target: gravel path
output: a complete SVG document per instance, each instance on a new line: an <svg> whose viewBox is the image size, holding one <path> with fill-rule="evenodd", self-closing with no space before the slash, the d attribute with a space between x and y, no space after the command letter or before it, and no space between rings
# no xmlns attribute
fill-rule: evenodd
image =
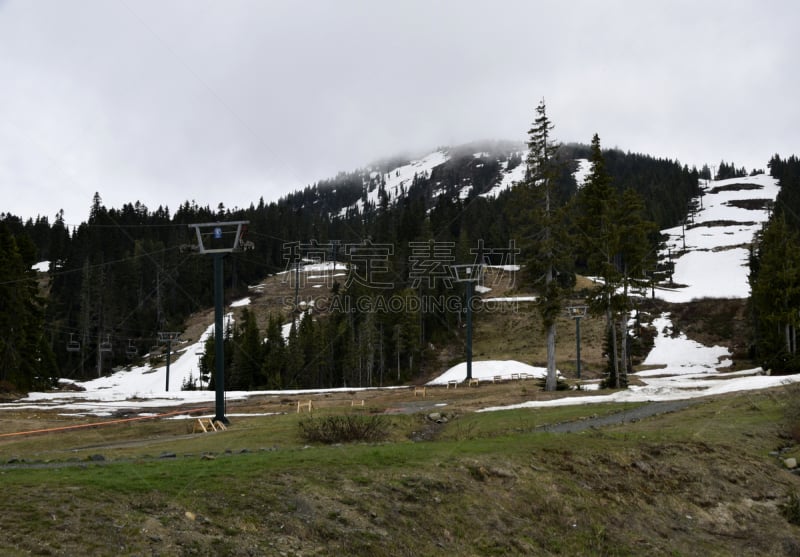
<svg viewBox="0 0 800 557"><path fill-rule="evenodd" d="M555 433L576 433L590 429L622 424L637 421L655 415L677 411L700 402L694 399L672 401L652 402L636 408L601 417L571 422L543 426L540 430Z"/></svg>

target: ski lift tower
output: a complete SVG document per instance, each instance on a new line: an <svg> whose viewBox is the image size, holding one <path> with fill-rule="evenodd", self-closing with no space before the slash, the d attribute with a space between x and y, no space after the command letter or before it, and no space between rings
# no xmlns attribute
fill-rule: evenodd
<svg viewBox="0 0 800 557"><path fill-rule="evenodd" d="M472 302L474 290L474 284L482 279L483 270L483 265L479 264L468 264L466 265L456 265L452 266L455 282L466 282L466 342L465 351L467 367L466 377L466 381L472 380Z"/></svg>
<svg viewBox="0 0 800 557"><path fill-rule="evenodd" d="M197 243L189 248L195 250L201 255L213 255L214 268L215 332L215 416L213 420L228 424L229 420L225 416L224 369L223 286L223 259L226 254L252 249L254 243L244 240L247 230L248 221L229 221L192 224L187 225L195 230Z"/></svg>
<svg viewBox="0 0 800 557"><path fill-rule="evenodd" d="M159 343L164 343L167 347L166 374L165 391L169 392L169 384L170 370L172 347L172 343L178 340L180 336L181 332L169 332L163 331L158 333L158 339Z"/></svg>
<svg viewBox="0 0 800 557"><path fill-rule="evenodd" d="M588 307L585 305L575 305L567 307L567 312L569 317L575 320L576 324L576 361L577 379L581 380L581 343L580 320L586 316Z"/></svg>

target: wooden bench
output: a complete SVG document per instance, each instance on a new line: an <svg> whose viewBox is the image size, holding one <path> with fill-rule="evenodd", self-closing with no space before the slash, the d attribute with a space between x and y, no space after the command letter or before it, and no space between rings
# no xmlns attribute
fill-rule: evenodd
<svg viewBox="0 0 800 557"><path fill-rule="evenodd" d="M297 413L300 413L303 408L307 408L308 412L312 412L312 401L310 400L306 402L300 402L298 399L297 404Z"/></svg>
<svg viewBox="0 0 800 557"><path fill-rule="evenodd" d="M454 389L458 387L459 381L457 380L449 380L447 383L447 388L449 389L451 385L452 385Z"/></svg>
<svg viewBox="0 0 800 557"><path fill-rule="evenodd" d="M422 397L426 397L426 387L423 386L421 387L414 386L414 394L415 398L419 393Z"/></svg>
<svg viewBox="0 0 800 557"><path fill-rule="evenodd" d="M480 379L476 378L470 378L468 382L468 386L479 386Z"/></svg>

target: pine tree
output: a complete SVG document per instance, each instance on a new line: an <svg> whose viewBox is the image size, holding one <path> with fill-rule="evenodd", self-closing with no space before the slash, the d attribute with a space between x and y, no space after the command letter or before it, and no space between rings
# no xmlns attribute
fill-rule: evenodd
<svg viewBox="0 0 800 557"><path fill-rule="evenodd" d="M259 383L262 364L262 355L263 351L261 337L254 314L247 307L242 310L241 322L234 336L234 349L230 383L230 389L251 390Z"/></svg>
<svg viewBox="0 0 800 557"><path fill-rule="evenodd" d="M775 372L793 372L800 371L800 352L797 348L797 329L800 324L800 314L797 309L800 305L800 233L789 227L783 214L779 213L772 219L759 238L755 259L751 264L751 274L750 279L752 295L751 301L757 320L757 350L766 367L774 368Z"/></svg>
<svg viewBox="0 0 800 557"><path fill-rule="evenodd" d="M619 197L614 221L619 228L618 236L619 240L618 249L615 259L622 287L617 290L618 301L620 336L620 351L619 386L625 388L628 384L627 376L629 364L628 345L628 324L631 307L630 300L630 287L642 284L647 270L653 267L655 260L655 250L649 238L650 234L656 230L655 224L644 217L644 202L640 195L631 189L626 189Z"/></svg>
<svg viewBox="0 0 800 557"><path fill-rule="evenodd" d="M520 241L526 261L530 279L537 285L540 292L540 302L537 306L546 332L547 360L547 376L544 388L549 391L557 389L557 375L555 354L557 317L561 311L566 291L557 279L558 273L568 267L563 211L556 193L561 166L556 156L559 145L550 135L554 127L547 115L544 99L536 108L536 117L528 133L528 153L526 159L526 174L524 183L515 189L517 208L523 212L517 215L518 223L518 232L522 234Z"/></svg>
<svg viewBox="0 0 800 557"><path fill-rule="evenodd" d="M36 258L36 249L32 241L24 233L16 238L5 224L0 222L0 330L4 331L0 337L0 381L8 381L5 386L25 390L35 387L44 388L52 386L55 374L54 358L49 346L44 340L44 302L39 296L35 273L30 269Z"/></svg>
<svg viewBox="0 0 800 557"><path fill-rule="evenodd" d="M652 265L653 248L648 235L655 230L655 225L644 217L644 203L641 197L631 189L627 189L619 195L613 186L600 145L599 135L595 134L591 146L591 171L576 200L575 211L576 238L580 253L590 273L602 278L602 285L596 289L590 301L590 308L594 314L605 314L608 336L609 369L606 384L612 388L623 388L627 386L628 357L627 352L628 340L627 325L630 306L629 293L631 285ZM615 316L619 316L619 331L617 327Z"/></svg>
<svg viewBox="0 0 800 557"><path fill-rule="evenodd" d="M271 314L269 318L264 349L262 369L262 381L266 384L269 389L278 389L282 387L286 371L286 344L282 334L282 328L280 318Z"/></svg>
<svg viewBox="0 0 800 557"><path fill-rule="evenodd" d="M618 235L619 231L614 225L614 208L615 194L600 146L600 137L596 133L592 139L590 160L591 170L576 200L576 214L575 219L577 244L588 271L602 279L600 287L595 290L590 300L590 311L595 314L605 314L609 351L609 385L617 388L619 373L616 333L613 316L613 302L619 275L614 264L614 257L619 240Z"/></svg>

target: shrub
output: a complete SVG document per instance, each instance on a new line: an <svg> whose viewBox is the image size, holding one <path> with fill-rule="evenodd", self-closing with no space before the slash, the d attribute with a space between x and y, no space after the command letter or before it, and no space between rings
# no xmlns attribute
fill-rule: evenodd
<svg viewBox="0 0 800 557"><path fill-rule="evenodd" d="M560 376L557 376L556 385L556 391L565 391L570 389L570 386L564 378ZM546 386L546 377L541 377L536 380L538 385L541 390L545 390Z"/></svg>
<svg viewBox="0 0 800 557"><path fill-rule="evenodd" d="M376 415L369 416L357 415L341 415L337 416L329 416L322 418L309 418L299 422L301 437L308 442L317 442L329 444L362 441L377 441L384 440L388 435L388 424L385 417Z"/></svg>
<svg viewBox="0 0 800 557"><path fill-rule="evenodd" d="M781 512L788 522L796 525L800 525L800 498L796 492L793 491L788 494L786 502L781 504L780 507Z"/></svg>
<svg viewBox="0 0 800 557"><path fill-rule="evenodd" d="M785 431L795 443L800 443L800 385L794 383L784 384L784 389L787 394L785 398L785 404L783 410L783 424Z"/></svg>

